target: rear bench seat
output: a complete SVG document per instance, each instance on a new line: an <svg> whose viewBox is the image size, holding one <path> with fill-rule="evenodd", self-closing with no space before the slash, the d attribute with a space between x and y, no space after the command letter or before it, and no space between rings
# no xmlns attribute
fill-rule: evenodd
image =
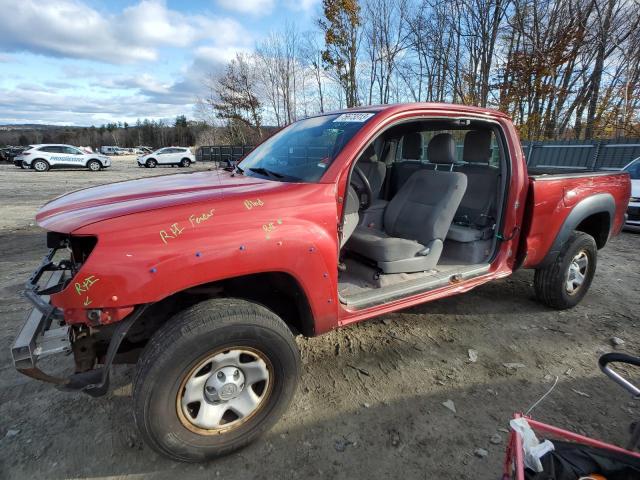
<svg viewBox="0 0 640 480"><path fill-rule="evenodd" d="M495 224L495 210L499 177L499 169L489 165L491 153L491 132L488 130L467 132L464 142L463 158L464 164L457 166L456 170L466 175L468 183L467 189L447 234L443 254L449 258L461 262L474 264L486 261L492 247Z"/></svg>

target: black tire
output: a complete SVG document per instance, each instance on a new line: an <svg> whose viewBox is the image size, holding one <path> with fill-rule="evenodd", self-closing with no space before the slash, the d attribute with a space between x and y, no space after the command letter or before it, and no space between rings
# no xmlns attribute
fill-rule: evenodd
<svg viewBox="0 0 640 480"><path fill-rule="evenodd" d="M190 166L191 164L191 163L190 159L186 158L183 158L180 162L179 166L185 168Z"/></svg>
<svg viewBox="0 0 640 480"><path fill-rule="evenodd" d="M98 160L92 159L87 164L87 168L92 171L99 171L102 169L102 165Z"/></svg>
<svg viewBox="0 0 640 480"><path fill-rule="evenodd" d="M247 445L274 425L287 408L296 390L300 369L300 357L293 335L281 319L263 306L239 299L213 299L199 303L176 315L155 333L147 345L139 360L133 388L133 401L135 421L145 442L155 450L171 459L188 462L199 462L228 454ZM213 353L234 350L238 348L250 349L260 352L270 363L271 383L262 403L244 420L228 431L209 430L202 433L195 432L179 409L186 379L200 368L202 360ZM209 378L215 377L211 371Z"/></svg>
<svg viewBox="0 0 640 480"><path fill-rule="evenodd" d="M146 161L145 166L148 168L154 168L157 166L157 162L155 159L151 158Z"/></svg>
<svg viewBox="0 0 640 480"><path fill-rule="evenodd" d="M46 160L42 159L37 159L31 162L31 168L39 172L45 172L49 170L50 166L48 162Z"/></svg>
<svg viewBox="0 0 640 480"><path fill-rule="evenodd" d="M553 263L543 268L536 269L534 279L534 285L536 296L540 302L550 307L561 310L573 307L579 303L588 291L596 270L597 262L597 247L593 237L583 232L576 231L572 233ZM586 256L587 262L582 283L570 293L568 286L570 270L575 259L582 255Z"/></svg>

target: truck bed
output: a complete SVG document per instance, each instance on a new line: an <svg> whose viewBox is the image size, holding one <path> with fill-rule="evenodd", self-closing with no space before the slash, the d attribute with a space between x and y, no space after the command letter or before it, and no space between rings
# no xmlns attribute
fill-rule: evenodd
<svg viewBox="0 0 640 480"><path fill-rule="evenodd" d="M534 178L554 177L561 178L571 178L597 176L605 176L615 174L622 174L623 172L616 170L592 170L568 167L527 167L528 175Z"/></svg>
<svg viewBox="0 0 640 480"><path fill-rule="evenodd" d="M523 266L536 269L546 259L549 252L554 253L558 247L556 240L565 230L570 231L581 228L578 224L574 225L573 219L567 223L566 220L574 209L578 208L586 214L591 210L602 215L594 219L590 227L596 231L601 224L604 231L594 237L599 249L605 244L609 237L618 233L624 224L624 217L630 193L630 184L627 172L615 171L590 171L571 169L541 168L528 169L529 179L526 213L523 222L523 232L522 253L525 259Z"/></svg>

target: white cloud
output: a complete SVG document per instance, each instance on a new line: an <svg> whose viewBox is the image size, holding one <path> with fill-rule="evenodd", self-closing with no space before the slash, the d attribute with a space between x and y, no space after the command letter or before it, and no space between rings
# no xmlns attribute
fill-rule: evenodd
<svg viewBox="0 0 640 480"><path fill-rule="evenodd" d="M215 64L216 63L227 63L236 57L236 53L249 53L253 51L248 48L228 47L206 46L196 48L195 52L196 58L205 61Z"/></svg>
<svg viewBox="0 0 640 480"><path fill-rule="evenodd" d="M84 95L78 94L64 95L57 91L16 88L11 90L0 90L0 123L37 123L54 124L97 125L111 121L128 121L132 123L138 118L162 119L174 117L179 114L189 114L192 105L150 102L146 95L119 95L115 94L104 98L93 98L89 103Z"/></svg>
<svg viewBox="0 0 640 480"><path fill-rule="evenodd" d="M288 8L292 10L297 11L311 12L316 6L320 4L320 0L286 0L285 4Z"/></svg>
<svg viewBox="0 0 640 480"><path fill-rule="evenodd" d="M227 45L237 42L244 42L249 37L239 23L232 19L209 17L201 15L187 15L168 9L164 2L159 0L143 0L138 4L125 8L121 13L114 15L102 13L76 0L58 0L45 2L34 0L0 0L0 11L12 13L0 16L0 51L27 51L52 56L88 59L111 63L127 63L158 59L158 49L164 46L185 47L206 39L217 45Z"/></svg>
<svg viewBox="0 0 640 480"><path fill-rule="evenodd" d="M223 8L237 12L250 14L256 16L266 15L271 13L275 5L275 0L217 0L217 4Z"/></svg>

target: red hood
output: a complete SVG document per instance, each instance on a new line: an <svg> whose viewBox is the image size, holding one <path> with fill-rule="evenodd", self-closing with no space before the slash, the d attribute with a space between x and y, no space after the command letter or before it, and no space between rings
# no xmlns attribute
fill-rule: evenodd
<svg viewBox="0 0 640 480"><path fill-rule="evenodd" d="M69 233L79 228L99 221L129 214L196 202L215 200L232 195L245 194L250 191L254 195L289 188L291 184L266 180L254 177L235 175L222 171L207 171L187 174L176 174L121 182L83 189L58 197L45 205L36 215L38 225L48 230L64 233Z"/></svg>

